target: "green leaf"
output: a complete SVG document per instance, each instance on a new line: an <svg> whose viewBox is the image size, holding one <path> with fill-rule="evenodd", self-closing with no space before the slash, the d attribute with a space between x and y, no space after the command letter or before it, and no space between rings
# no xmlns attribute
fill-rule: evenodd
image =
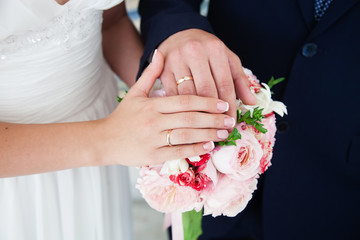
<svg viewBox="0 0 360 240"><path fill-rule="evenodd" d="M235 141L239 139L241 139L241 135L237 128L234 128L232 132L229 135L227 139L227 140L219 142L217 143L221 146L228 146L232 145L236 146L236 142Z"/></svg>
<svg viewBox="0 0 360 240"><path fill-rule="evenodd" d="M202 233L202 225L201 227L202 219L202 214L203 216L202 210L198 212L194 210L191 211L182 213L182 218L184 234L184 240L197 240L198 238Z"/></svg>
<svg viewBox="0 0 360 240"><path fill-rule="evenodd" d="M125 97L120 98L122 97L117 96L117 101L120 103L124 98ZM126 91L125 89L125 96L128 92L127 89Z"/></svg>
<svg viewBox="0 0 360 240"><path fill-rule="evenodd" d="M229 135L227 140L236 140L241 139L241 135L237 128L234 128L233 130Z"/></svg>
<svg viewBox="0 0 360 240"><path fill-rule="evenodd" d="M256 122L255 124L254 122L254 126L259 132L264 133L268 132L266 131L268 130L263 127L264 125L260 123Z"/></svg>
<svg viewBox="0 0 360 240"><path fill-rule="evenodd" d="M237 122L238 124L241 117L241 110L239 109L237 109Z"/></svg>
<svg viewBox="0 0 360 240"><path fill-rule="evenodd" d="M261 123L263 118L265 118L263 114L262 113L263 109L259 109L259 107L257 107L253 110L253 114L251 118L250 113L250 111L248 111L243 115L242 115L238 121L238 123L243 122L247 123L246 124L254 126L258 131L262 133L266 133L267 131L268 130L263 127L264 125Z"/></svg>
<svg viewBox="0 0 360 240"><path fill-rule="evenodd" d="M221 146L228 146L232 145L236 146L236 142L232 140L228 140L226 141L219 142L217 143Z"/></svg>
<svg viewBox="0 0 360 240"><path fill-rule="evenodd" d="M268 85L270 89L275 85L285 80L285 78L283 77L275 79L274 78L273 76L272 76L267 85Z"/></svg>
<svg viewBox="0 0 360 240"><path fill-rule="evenodd" d="M120 103L123 99L124 98L120 98L118 95L117 97L117 101Z"/></svg>

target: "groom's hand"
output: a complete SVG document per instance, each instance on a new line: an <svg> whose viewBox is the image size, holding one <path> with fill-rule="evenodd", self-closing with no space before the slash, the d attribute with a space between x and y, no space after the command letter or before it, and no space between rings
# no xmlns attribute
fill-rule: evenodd
<svg viewBox="0 0 360 240"><path fill-rule="evenodd" d="M202 30L196 29L188 29L174 34L161 43L158 48L164 55L165 59L164 70L160 77L168 96L189 94L202 96L219 98L229 103L230 107L227 113L236 119L236 109L235 102L236 96L242 100L245 104L255 105L256 101L249 88L248 80L242 68L241 62L237 55L228 49L222 41L215 36ZM185 77L192 77L194 81L184 81L178 84L176 82Z"/></svg>

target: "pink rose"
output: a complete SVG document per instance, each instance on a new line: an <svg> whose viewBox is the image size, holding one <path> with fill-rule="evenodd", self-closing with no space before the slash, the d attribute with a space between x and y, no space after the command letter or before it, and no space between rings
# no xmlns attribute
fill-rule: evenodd
<svg viewBox="0 0 360 240"><path fill-rule="evenodd" d="M158 211L167 213L178 212L184 212L189 211L195 209L199 211L202 206L199 196L199 192L190 187L180 186L174 183L170 180L168 175L159 175L160 168L154 169L150 167L145 167L140 170L140 178L138 179L138 183L136 187L139 189L143 197L150 206Z"/></svg>
<svg viewBox="0 0 360 240"><path fill-rule="evenodd" d="M224 146L213 152L212 158L212 162L219 172L226 174L231 178L238 180L246 180L252 178L258 174L260 166L260 161L262 157L263 153L262 149L260 144L253 134L247 131L240 131L242 138L236 141L236 146Z"/></svg>
<svg viewBox="0 0 360 240"><path fill-rule="evenodd" d="M256 188L257 182L257 178L253 178L243 181L239 181L231 178L224 174L220 174L216 187L210 187L204 190L201 195L204 201L204 215L209 215L210 213L214 217L221 215L232 217L236 216L239 213L246 207L249 201L252 197L252 194Z"/></svg>

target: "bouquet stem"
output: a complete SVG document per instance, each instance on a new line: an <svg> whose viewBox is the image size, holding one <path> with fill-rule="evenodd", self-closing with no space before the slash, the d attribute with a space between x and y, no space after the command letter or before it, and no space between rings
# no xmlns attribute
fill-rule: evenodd
<svg viewBox="0 0 360 240"><path fill-rule="evenodd" d="M195 212L197 211L193 210L191 211L185 212L182 214L182 218L184 235L184 240L197 240L198 238L202 233L202 219L203 211Z"/></svg>

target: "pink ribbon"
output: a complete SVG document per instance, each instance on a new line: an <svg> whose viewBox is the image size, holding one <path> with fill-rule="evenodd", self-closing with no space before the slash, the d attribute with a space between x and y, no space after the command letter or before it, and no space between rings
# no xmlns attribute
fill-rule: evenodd
<svg viewBox="0 0 360 240"><path fill-rule="evenodd" d="M175 240L184 240L184 236L182 218L182 213L172 213L170 214L166 213L164 217L164 229L166 229L171 226L172 228L172 239Z"/></svg>

